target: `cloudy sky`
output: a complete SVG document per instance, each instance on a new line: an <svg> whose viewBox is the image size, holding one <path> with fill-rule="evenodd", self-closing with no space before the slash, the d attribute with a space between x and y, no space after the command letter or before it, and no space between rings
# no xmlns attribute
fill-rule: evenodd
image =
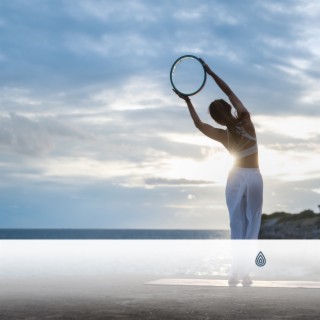
<svg viewBox="0 0 320 320"><path fill-rule="evenodd" d="M194 54L203 58L232 88L251 112L256 127L259 143L261 171L264 178L264 212L284 211L297 212L307 209L317 210L320 203L319 118L320 94L320 5L318 1L265 1L251 0L207 1L187 0L183 1L67 0L2 0L0 7L0 227L203 228L228 229L228 217L224 196L225 181L233 160L222 146L197 132L182 101L172 93L169 78L169 71L174 60L183 54ZM206 108L213 99L225 97L210 78L204 89L192 99L203 121L211 123Z"/></svg>

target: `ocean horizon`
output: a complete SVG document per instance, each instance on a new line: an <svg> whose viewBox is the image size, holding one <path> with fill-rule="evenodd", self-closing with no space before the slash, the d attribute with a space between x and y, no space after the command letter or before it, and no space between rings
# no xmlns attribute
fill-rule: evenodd
<svg viewBox="0 0 320 320"><path fill-rule="evenodd" d="M208 229L204 230L198 229L101 229L59 228L0 228L0 240L19 240L54 239L52 240L59 239L64 240L71 239L75 240L77 239L81 240L100 239L122 239L131 240L156 239L184 240L191 239L230 239L230 230L214 230Z"/></svg>

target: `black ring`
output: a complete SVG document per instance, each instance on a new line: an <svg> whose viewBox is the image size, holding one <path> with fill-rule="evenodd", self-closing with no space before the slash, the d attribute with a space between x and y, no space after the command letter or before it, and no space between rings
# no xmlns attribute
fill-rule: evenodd
<svg viewBox="0 0 320 320"><path fill-rule="evenodd" d="M173 63L173 64L170 71L170 81L171 83L173 88L178 92L183 95L190 96L197 94L200 90L201 91L204 86L206 82L207 74L205 69L199 58L193 55L184 55L180 57ZM198 90L195 91L191 93L184 93L178 90L175 86L173 82L172 76L176 65L182 60L185 58L193 58L199 61L199 62L203 68L204 72L204 78L202 83Z"/></svg>

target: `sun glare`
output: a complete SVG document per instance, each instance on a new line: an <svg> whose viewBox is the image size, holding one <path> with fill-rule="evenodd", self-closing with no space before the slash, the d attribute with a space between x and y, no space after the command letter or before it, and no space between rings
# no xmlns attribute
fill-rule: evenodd
<svg viewBox="0 0 320 320"><path fill-rule="evenodd" d="M232 165L232 160L229 155L225 152L220 152L213 155L206 157L202 161L198 161L190 159L173 158L166 161L167 169L161 174L169 179L177 179L182 178L190 180L201 180L211 184L212 183L219 185L224 185L229 171Z"/></svg>
<svg viewBox="0 0 320 320"><path fill-rule="evenodd" d="M261 171L264 176L282 180L285 181L298 181L320 177L319 164L318 159L312 151L306 151L303 153L296 150L291 150L287 151L270 149L264 146L260 146L259 150Z"/></svg>

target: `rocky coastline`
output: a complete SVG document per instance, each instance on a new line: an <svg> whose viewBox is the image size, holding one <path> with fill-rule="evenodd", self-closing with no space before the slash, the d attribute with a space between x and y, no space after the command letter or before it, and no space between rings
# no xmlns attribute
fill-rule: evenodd
<svg viewBox="0 0 320 320"><path fill-rule="evenodd" d="M320 239L320 214L315 212L311 210L305 210L296 214L284 212L276 212L272 214L262 214L261 226L260 230L259 239Z"/></svg>

